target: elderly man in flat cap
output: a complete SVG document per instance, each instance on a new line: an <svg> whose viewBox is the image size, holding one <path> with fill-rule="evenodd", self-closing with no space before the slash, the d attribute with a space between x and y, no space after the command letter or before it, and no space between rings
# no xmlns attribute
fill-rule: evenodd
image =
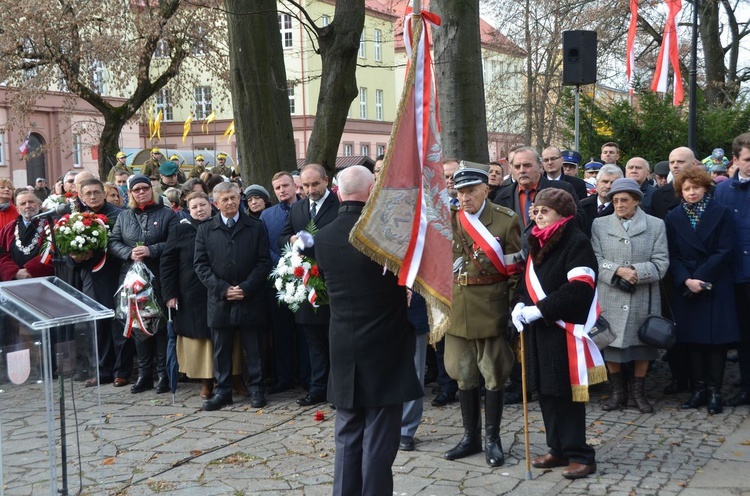
<svg viewBox="0 0 750 496"><path fill-rule="evenodd" d="M459 459L482 451L479 377L484 377L486 390L485 413L485 457L488 465L496 467L505 463L499 431L503 405L503 387L514 365L514 356L507 334L510 302L522 268L520 224L517 215L512 209L493 204L488 199L488 165L463 161L453 175L459 206L452 208L454 275L451 325L445 337L445 365L449 375L458 382L464 432L464 436L456 446L443 455L448 460Z"/></svg>

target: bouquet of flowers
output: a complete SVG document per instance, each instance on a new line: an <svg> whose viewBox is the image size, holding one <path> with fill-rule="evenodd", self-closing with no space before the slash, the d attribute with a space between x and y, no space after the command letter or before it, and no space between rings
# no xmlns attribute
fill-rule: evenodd
<svg viewBox="0 0 750 496"><path fill-rule="evenodd" d="M328 304L327 290L315 260L300 253L298 247L287 244L276 267L269 277L274 280L274 285L277 291L277 302L286 304L294 313L298 310L303 302L307 299L315 310L322 305Z"/></svg>
<svg viewBox="0 0 750 496"><path fill-rule="evenodd" d="M66 193L61 195L59 194L52 194L47 197L43 202L41 206L41 210L45 211L54 209L60 205L69 204L67 203L74 204L77 197L74 193Z"/></svg>
<svg viewBox="0 0 750 496"><path fill-rule="evenodd" d="M126 274L122 285L115 294L116 307L115 317L125 322L123 336L131 337L133 329L140 330L148 336L153 336L159 326L162 313L156 299L152 283L153 275L143 262L135 261Z"/></svg>
<svg viewBox="0 0 750 496"><path fill-rule="evenodd" d="M55 238L55 249L62 255L90 256L91 252L106 248L108 241L109 233L108 220L106 216L89 212L74 212L63 216L54 224Z"/></svg>

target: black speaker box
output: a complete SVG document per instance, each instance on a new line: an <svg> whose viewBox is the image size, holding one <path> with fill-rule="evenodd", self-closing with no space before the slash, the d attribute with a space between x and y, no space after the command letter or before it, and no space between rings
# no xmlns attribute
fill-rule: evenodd
<svg viewBox="0 0 750 496"><path fill-rule="evenodd" d="M595 83L597 79L597 35L596 31L563 31L563 85L582 85Z"/></svg>

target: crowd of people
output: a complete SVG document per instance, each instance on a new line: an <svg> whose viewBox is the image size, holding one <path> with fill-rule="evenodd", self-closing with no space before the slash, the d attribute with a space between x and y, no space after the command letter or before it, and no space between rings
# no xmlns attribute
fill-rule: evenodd
<svg viewBox="0 0 750 496"><path fill-rule="evenodd" d="M33 186L14 190L12 182L0 178L0 280L57 275L106 306L115 307L114 294L133 263L142 261L153 276L153 289L162 312L172 314L176 330L179 371L186 379L199 382L204 411L232 405L234 395L248 396L252 408L266 406L266 396L301 387L297 405L307 407L329 401L337 408L334 494L360 494L363 487L392 488L390 467L398 450L413 450L422 412L425 375L436 369L435 406L460 400L463 437L443 457L452 461L484 451L487 464L496 468L505 462L499 431L504 405L532 397L539 401L550 451L532 461L535 468L565 467L562 476L573 479L596 473L595 450L585 442L585 413L589 386L609 380L612 392L600 407L606 411L634 407L645 414L653 411L646 378L660 351L640 340L638 330L649 315L662 313L676 323L677 345L666 354L673 380L665 394L686 393L682 408L704 408L716 415L726 406L750 404L750 217L750 132L734 139L730 161L719 148L702 163L691 149L679 146L653 168L643 156L620 163L620 149L613 141L602 146L601 160L584 163L579 153L550 146L541 151L525 145L512 150L506 160L487 165L445 158L443 165L451 209L453 236L453 304L449 329L434 349L426 343L429 329L425 299L398 285L395 276L356 251L347 239L383 167L382 155L372 171L357 165L338 173L336 189L323 166L310 163L298 171L276 173L270 180L272 194L260 183L244 187L221 153L216 167L207 171L200 155L191 171L183 171L156 148L137 174L126 166L123 152L105 184L88 171L66 173L49 189L42 177ZM167 393L165 319L149 333L135 331L125 338L123 321L115 319L97 326L98 363L89 366L83 359L78 374L87 386L111 383L135 393ZM41 261L48 219L38 216L43 199L61 195L73 210L104 214L110 227L108 247L91 253L58 257L52 266ZM305 301L296 313L277 301L277 289L269 277L287 245L299 245L302 254L317 260L329 291L330 304L316 307ZM739 349L741 389L732 399L722 400L724 368L730 347ZM600 353L588 336L599 310L610 324L615 337ZM522 342L528 369L527 391L523 391L517 345ZM304 235L312 221L317 232L310 240ZM484 443L482 439L482 396L484 400Z"/></svg>

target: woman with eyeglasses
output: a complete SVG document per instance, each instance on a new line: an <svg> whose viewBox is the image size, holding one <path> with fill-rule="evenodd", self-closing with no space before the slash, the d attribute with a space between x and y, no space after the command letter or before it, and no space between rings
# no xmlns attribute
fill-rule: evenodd
<svg viewBox="0 0 750 496"><path fill-rule="evenodd" d="M152 283L160 306L164 310L164 305L161 295L160 272L159 268L161 255L165 247L169 232L177 225L177 218L172 209L163 205L155 193L148 177L140 174L128 178L129 201L127 208L119 215L111 235L108 247L113 254L124 262L120 277L120 284L134 261L142 261L154 276ZM138 366L138 379L131 387L131 393L139 393L153 388L153 359L156 355L156 368L158 376L157 393L166 393L170 389L165 366L167 337L164 327L166 322L163 318L160 327L152 338L139 330L135 330L133 334L135 341Z"/></svg>
<svg viewBox="0 0 750 496"><path fill-rule="evenodd" d="M665 227L662 220L646 214L639 206L644 196L637 181L630 178L619 178L613 182L607 198L614 208L614 214L596 218L592 226L592 244L597 257L599 274L597 285L601 310L617 338L602 352L607 364L612 393L602 406L603 410L608 411L628 407L628 389L621 368L623 364L634 362L632 396L640 413L651 413L654 409L645 396L645 379L650 361L659 358L658 350L641 342L638 337L638 330L650 313L658 313L661 308L659 281L665 275L670 264Z"/></svg>

